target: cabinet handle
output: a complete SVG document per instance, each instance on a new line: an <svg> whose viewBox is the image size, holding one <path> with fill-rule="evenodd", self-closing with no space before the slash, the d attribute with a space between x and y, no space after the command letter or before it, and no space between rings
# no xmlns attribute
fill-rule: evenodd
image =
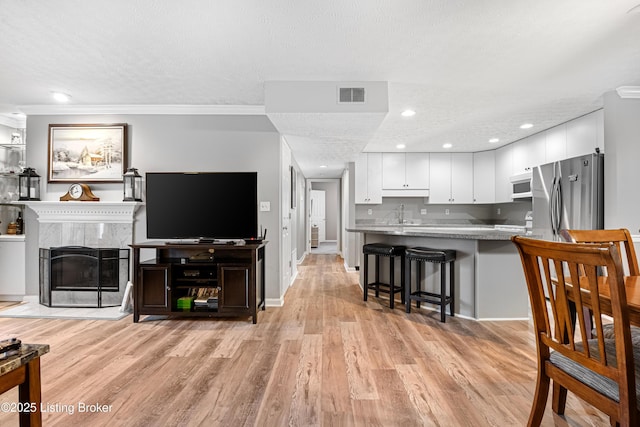
<svg viewBox="0 0 640 427"><path fill-rule="evenodd" d="M217 288L218 291L221 291L222 289L221 285L220 287L219 285Z"/></svg>

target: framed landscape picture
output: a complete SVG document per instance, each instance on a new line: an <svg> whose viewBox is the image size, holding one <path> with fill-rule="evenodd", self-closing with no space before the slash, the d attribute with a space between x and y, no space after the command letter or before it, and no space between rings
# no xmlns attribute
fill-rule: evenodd
<svg viewBox="0 0 640 427"><path fill-rule="evenodd" d="M127 124L49 124L48 170L48 182L122 182L127 162Z"/></svg>

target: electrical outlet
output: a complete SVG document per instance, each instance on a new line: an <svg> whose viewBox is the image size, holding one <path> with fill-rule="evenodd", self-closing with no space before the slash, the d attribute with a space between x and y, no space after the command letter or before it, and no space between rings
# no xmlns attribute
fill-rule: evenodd
<svg viewBox="0 0 640 427"><path fill-rule="evenodd" d="M420 212L421 215L426 215L427 213L427 209L421 209Z"/></svg>
<svg viewBox="0 0 640 427"><path fill-rule="evenodd" d="M368 209L367 212L368 215L372 215L372 209Z"/></svg>
<svg viewBox="0 0 640 427"><path fill-rule="evenodd" d="M449 215L450 213L450 209L446 208L448 209L445 209L445 215Z"/></svg>
<svg viewBox="0 0 640 427"><path fill-rule="evenodd" d="M268 201L260 201L260 211L261 211L265 212L270 211L270 202Z"/></svg>
<svg viewBox="0 0 640 427"><path fill-rule="evenodd" d="M497 215L500 215L501 213L501 208L497 208Z"/></svg>

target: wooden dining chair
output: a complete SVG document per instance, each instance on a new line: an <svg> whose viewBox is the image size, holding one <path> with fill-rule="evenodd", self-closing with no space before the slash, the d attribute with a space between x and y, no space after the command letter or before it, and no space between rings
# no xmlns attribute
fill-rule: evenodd
<svg viewBox="0 0 640 427"><path fill-rule="evenodd" d="M636 276L640 275L640 271L633 242L630 233L627 229L582 230L570 230L564 229L560 231L561 236L568 242L583 243L611 243L615 245L619 254L626 254L626 257L621 258L625 276Z"/></svg>
<svg viewBox="0 0 640 427"><path fill-rule="evenodd" d="M587 245L574 243L544 241L515 236L512 239L520 254L531 304L537 352L538 372L534 399L528 422L528 426L539 426L544 414L551 380L553 380L554 395L552 403L553 412L564 415L567 389L583 400L609 415L612 425L637 426L640 421L637 399L638 392L633 349L631 341L629 318L620 256L615 245L608 243ZM616 340L603 338L602 330L604 315L599 298L588 298L592 295L599 295L599 288L604 282L597 271L604 267L609 272L606 281L610 289L611 309ZM593 312L596 337L588 340L590 329L583 309L588 306ZM577 307L577 316L572 316L569 308L572 302ZM581 282L585 290L580 291Z"/></svg>
<svg viewBox="0 0 640 427"><path fill-rule="evenodd" d="M640 275L640 270L638 263L634 246L630 232L626 229L581 230L571 230L565 229L560 231L561 236L568 242L583 243L611 243L615 245L621 257L621 261L625 276L636 276ZM632 342L636 345L640 345L640 327L631 326ZM614 332L611 325L604 325L603 332L605 338L614 338Z"/></svg>

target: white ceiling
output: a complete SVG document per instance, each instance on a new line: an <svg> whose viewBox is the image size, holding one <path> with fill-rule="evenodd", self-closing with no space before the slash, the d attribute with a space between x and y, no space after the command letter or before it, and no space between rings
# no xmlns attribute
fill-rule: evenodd
<svg viewBox="0 0 640 427"><path fill-rule="evenodd" d="M285 136L306 177L335 177L361 151L395 151L398 143L406 144L406 151L443 151L443 142L453 143L452 151L479 151L505 144L599 108L602 94L619 86L640 84L640 12L637 0L329 0L312 2L291 0L220 0L214 1L130 0L0 0L0 113L56 111L50 93L55 90L72 94L71 107L95 106L168 105L227 106L240 112L244 106L253 111L265 104L265 81L388 81L389 106L387 116L295 113L269 115L277 128ZM412 119L399 116L406 107L418 112ZM526 121L536 125L525 132L518 126ZM491 137L501 138L499 144L488 144Z"/></svg>

